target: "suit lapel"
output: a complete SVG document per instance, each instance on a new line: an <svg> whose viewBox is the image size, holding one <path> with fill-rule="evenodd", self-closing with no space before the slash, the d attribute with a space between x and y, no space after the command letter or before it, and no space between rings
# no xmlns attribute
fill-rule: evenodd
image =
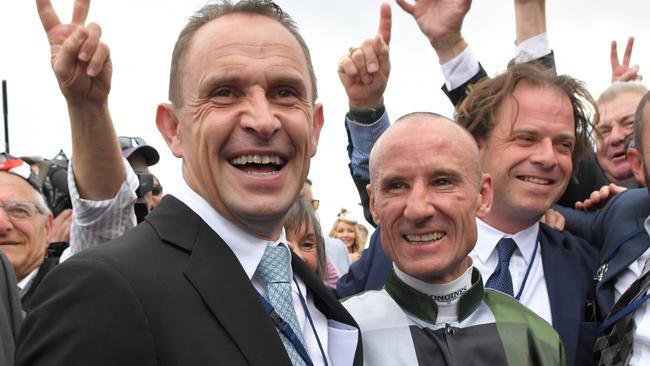
<svg viewBox="0 0 650 366"><path fill-rule="evenodd" d="M601 306L601 310L605 312L603 316L613 307L614 301L614 286L617 278L630 264L646 251L650 243L649 235L644 231L622 243L616 253L608 260L602 264L601 268L607 268L597 286L598 299ZM612 246L605 247L604 250L609 251L615 245L620 243L612 243ZM608 255L605 251L604 255Z"/></svg>
<svg viewBox="0 0 650 366"><path fill-rule="evenodd" d="M580 314L583 299L576 295L581 294L580 276L576 276L573 270L580 261L576 252L564 249L558 240L550 237L551 233L544 226L540 225L541 234L540 239L540 247L543 260L544 273L551 309L553 326L557 331L565 343L571 338L573 345L577 345L577 338L581 320L576 314ZM567 350L572 345L566 344Z"/></svg>
<svg viewBox="0 0 650 366"><path fill-rule="evenodd" d="M220 237L194 212L175 198L167 195L160 205L147 220L154 226L163 240L190 251L184 274L244 356L250 365L287 365L291 364L278 335L262 306L257 293L235 255ZM185 230L177 230L180 226Z"/></svg>

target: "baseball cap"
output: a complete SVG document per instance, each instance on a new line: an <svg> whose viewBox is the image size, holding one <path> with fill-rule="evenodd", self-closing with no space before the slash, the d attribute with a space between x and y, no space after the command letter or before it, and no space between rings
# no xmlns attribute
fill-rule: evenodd
<svg viewBox="0 0 650 366"><path fill-rule="evenodd" d="M137 151L145 160L147 166L151 166L156 164L160 160L159 154L156 149L151 146L146 144L145 140L139 137L118 136L119 141L122 152L123 157L128 159L131 155Z"/></svg>
<svg viewBox="0 0 650 366"><path fill-rule="evenodd" d="M24 161L6 153L0 153L0 171L5 171L12 174L16 175L24 179L34 188L39 192L42 192L41 187L39 181L37 177L32 170L29 164Z"/></svg>

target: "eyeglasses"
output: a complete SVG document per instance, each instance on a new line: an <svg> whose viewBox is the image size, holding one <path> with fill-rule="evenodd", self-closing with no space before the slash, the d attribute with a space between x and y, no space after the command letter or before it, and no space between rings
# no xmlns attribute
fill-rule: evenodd
<svg viewBox="0 0 650 366"><path fill-rule="evenodd" d="M42 214L43 213L39 206L32 202L26 201L15 201L13 202L9 202L5 204L0 204L0 208L2 208L9 218L23 220L31 218L38 214Z"/></svg>
<svg viewBox="0 0 650 366"><path fill-rule="evenodd" d="M134 137L120 136L119 138L120 148L123 149L130 148L135 146L139 146L146 145L146 144L145 140L139 137Z"/></svg>

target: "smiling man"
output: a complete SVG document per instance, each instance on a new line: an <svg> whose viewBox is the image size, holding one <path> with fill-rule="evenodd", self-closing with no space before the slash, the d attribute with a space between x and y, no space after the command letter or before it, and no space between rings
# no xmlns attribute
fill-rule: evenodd
<svg viewBox="0 0 650 366"><path fill-rule="evenodd" d="M323 121L322 106L316 102L316 83L308 50L291 18L272 2L250 0L233 4L227 1L208 4L196 13L181 32L173 53L168 102L157 106L156 124L174 155L182 159L182 179L177 195L167 195L141 225L108 244L75 255L50 274L37 295L42 301L26 319L19 339L17 365L291 365L362 364L357 326L348 313L308 267L288 250L283 224L285 214L299 194L308 173L310 158L314 155ZM106 123L108 89L96 90L110 83L110 62L106 46L98 41L98 25L83 26L88 1L76 0L73 24L61 25L48 0L38 1L39 12L51 43L53 68L66 95L71 116L85 114L87 123ZM70 92L71 84L83 92Z"/></svg>
<svg viewBox="0 0 650 366"><path fill-rule="evenodd" d="M563 346L558 335L547 322L509 296L484 287L480 272L473 267L469 254L477 240L476 217L486 218L492 202L492 178L482 173L476 143L465 130L444 117L428 113L414 113L401 118L382 135L373 148L370 157L370 207L374 220L381 228L381 242L385 252L395 263L383 290L366 292L343 302L358 322L363 338L365 360L368 365L506 365L559 365L566 363Z"/></svg>
<svg viewBox="0 0 650 366"><path fill-rule="evenodd" d="M586 242L566 232L558 232L539 222L544 213L563 193L571 177L573 166L588 149L589 117L586 112L593 101L588 92L578 81L566 75L556 76L553 72L533 64L514 65L505 73L477 84L457 110L457 122L468 129L478 143L483 169L494 179L494 199L490 213L478 221L478 242L471 255L475 265L485 277L486 285L511 295L553 325L560 335L567 350L567 358L570 365L582 365L589 362L597 324L593 276L597 266L597 251Z"/></svg>

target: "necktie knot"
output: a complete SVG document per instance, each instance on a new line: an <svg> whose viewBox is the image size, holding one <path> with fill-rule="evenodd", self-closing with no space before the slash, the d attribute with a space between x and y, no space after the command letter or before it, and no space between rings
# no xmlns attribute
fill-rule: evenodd
<svg viewBox="0 0 650 366"><path fill-rule="evenodd" d="M276 246L267 246L263 256L258 266L258 274L268 283L289 283L289 252L287 248L282 245L278 245Z"/></svg>
<svg viewBox="0 0 650 366"><path fill-rule="evenodd" d="M497 249L498 259L500 263L505 263L506 265L509 263L512 256L517 247L516 243L513 239L509 238L501 238L497 244Z"/></svg>

